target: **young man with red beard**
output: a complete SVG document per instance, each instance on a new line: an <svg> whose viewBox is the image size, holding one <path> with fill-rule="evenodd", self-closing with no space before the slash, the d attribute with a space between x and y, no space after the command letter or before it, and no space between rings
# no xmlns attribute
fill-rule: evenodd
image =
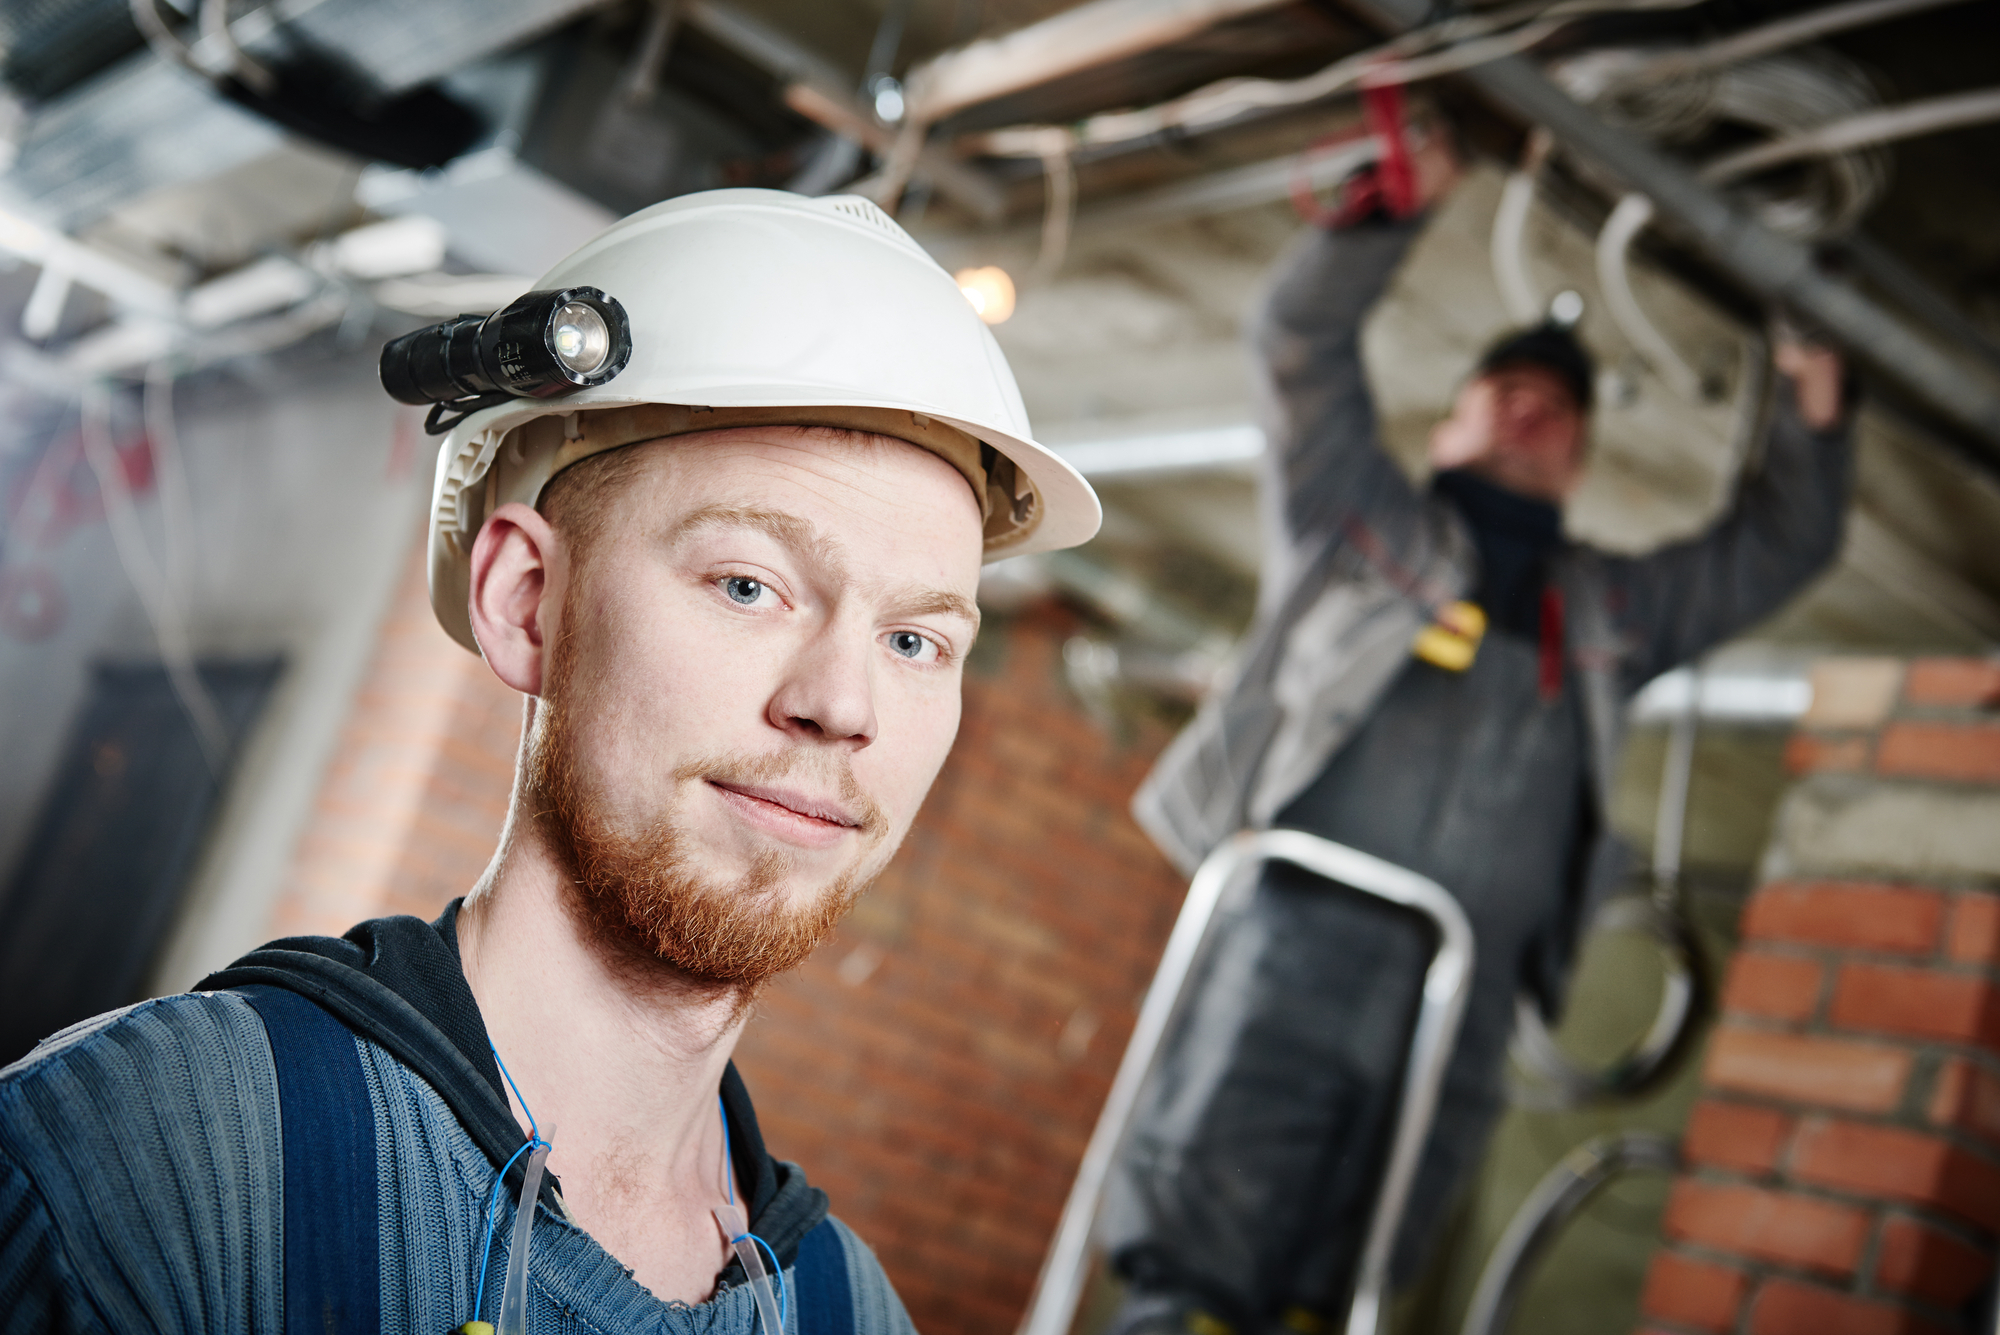
<svg viewBox="0 0 2000 1335"><path fill-rule="evenodd" d="M1033 442L1006 362L954 284L887 217L862 201L728 190L674 200L622 221L558 266L539 287L607 293L630 312L630 364L562 398L490 401L457 424L440 452L430 547L433 602L443 626L528 701L510 817L486 875L435 922L380 918L334 938L274 941L184 995L140 1004L56 1034L0 1077L0 1328L141 1330L651 1331L823 1335L908 1331L909 1321L877 1263L797 1169L768 1155L730 1056L759 987L809 954L892 857L953 742L982 559L1082 542L1097 527L1097 502L1078 475Z"/></svg>

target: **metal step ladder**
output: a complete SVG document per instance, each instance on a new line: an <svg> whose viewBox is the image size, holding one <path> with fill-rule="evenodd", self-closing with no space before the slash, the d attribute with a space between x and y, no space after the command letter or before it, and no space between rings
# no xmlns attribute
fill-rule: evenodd
<svg viewBox="0 0 2000 1335"><path fill-rule="evenodd" d="M1427 970L1406 1066L1398 1122L1366 1237L1344 1335L1377 1335L1386 1298L1390 1257L1465 1008L1474 959L1473 931L1460 905L1442 886L1405 868L1301 831L1281 829L1238 834L1218 848L1196 872L1079 1169L1018 1335L1068 1335L1094 1258L1091 1234L1108 1179L1163 1041L1182 1005L1186 983L1207 945L1213 923L1243 905L1258 883L1256 873L1266 862L1286 862L1333 883L1335 890L1369 895L1419 913L1434 925L1438 944Z"/></svg>

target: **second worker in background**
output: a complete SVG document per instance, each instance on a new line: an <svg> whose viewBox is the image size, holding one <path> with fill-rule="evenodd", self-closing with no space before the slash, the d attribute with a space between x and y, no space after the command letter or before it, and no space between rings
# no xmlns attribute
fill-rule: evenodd
<svg viewBox="0 0 2000 1335"><path fill-rule="evenodd" d="M1588 465L1593 366L1571 331L1552 322L1502 338L1475 367L1429 442L1430 482L1414 486L1383 450L1359 347L1362 324L1422 227L1378 215L1341 230L1309 229L1279 263L1253 327L1261 416L1267 434L1265 595L1236 675L1168 750L1134 801L1139 821L1186 872L1239 828L1296 827L1413 869L1449 889L1475 929L1477 961L1468 1008L1394 1254L1393 1286L1409 1284L1482 1152L1503 1103L1503 1062L1520 992L1554 1015L1562 1000L1579 926L1615 878L1604 818L1626 700L1639 686L1767 616L1831 561L1838 547L1851 474L1851 434L1838 358L1824 350L1785 345L1760 457L1722 518L1700 536L1636 558L1614 556L1566 539L1561 509ZM1108 1221L1115 1265L1132 1286L1114 1332L1339 1329L1397 1108L1401 1066L1431 944L1417 920L1273 866L1241 915L1216 925L1216 939L1145 1093L1112 1185ZM1419 199L1434 203L1457 174L1440 138L1417 157Z"/></svg>

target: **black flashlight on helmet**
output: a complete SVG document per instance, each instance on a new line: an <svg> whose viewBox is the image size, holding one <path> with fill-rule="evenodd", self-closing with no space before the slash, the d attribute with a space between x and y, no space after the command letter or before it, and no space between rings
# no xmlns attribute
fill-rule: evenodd
<svg viewBox="0 0 2000 1335"><path fill-rule="evenodd" d="M631 355L630 324L622 305L597 288L584 286L528 293L491 315L466 314L395 338L383 347L379 373L385 390L401 403L433 405L425 424L428 434L443 434L472 412L517 398L550 398L607 382L623 370Z"/></svg>

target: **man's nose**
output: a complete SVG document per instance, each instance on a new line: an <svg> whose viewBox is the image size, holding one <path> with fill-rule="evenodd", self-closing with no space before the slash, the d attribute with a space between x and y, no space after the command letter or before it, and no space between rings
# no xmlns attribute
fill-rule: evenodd
<svg viewBox="0 0 2000 1335"><path fill-rule="evenodd" d="M767 710L772 725L795 736L843 743L858 750L872 742L878 731L873 690L874 643L864 635L827 630L808 640L794 657Z"/></svg>

